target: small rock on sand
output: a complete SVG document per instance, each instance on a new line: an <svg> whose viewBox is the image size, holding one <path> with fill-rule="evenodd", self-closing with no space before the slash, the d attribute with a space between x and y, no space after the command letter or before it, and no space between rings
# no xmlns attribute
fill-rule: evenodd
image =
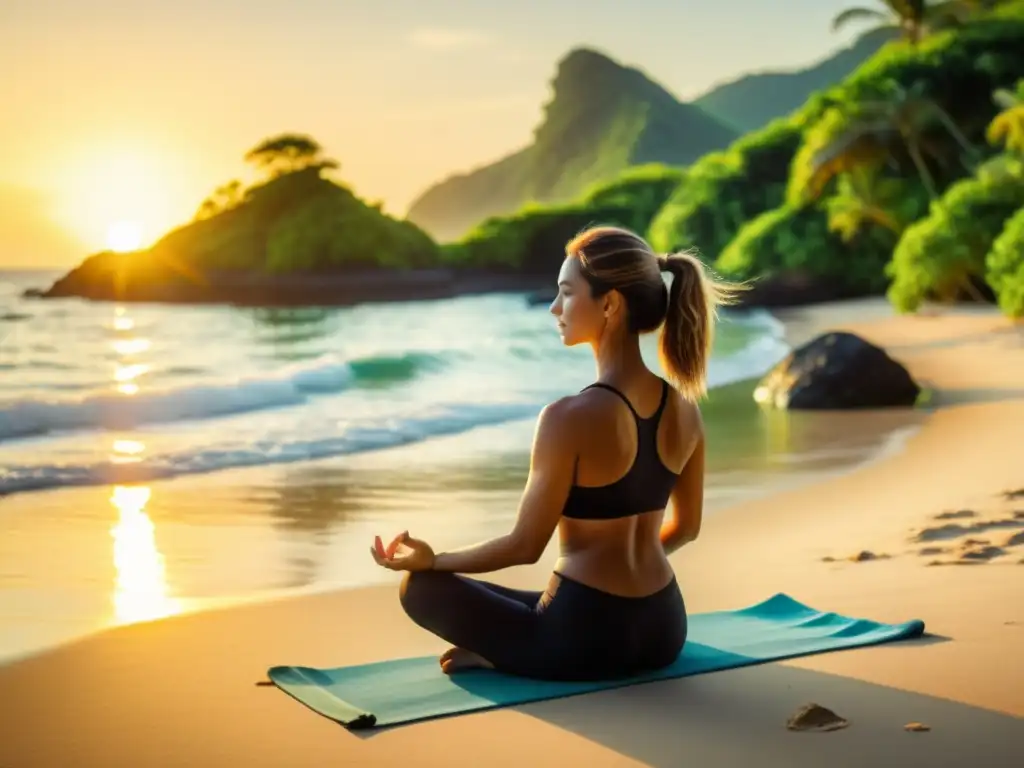
<svg viewBox="0 0 1024 768"><path fill-rule="evenodd" d="M919 550L918 554L921 556L932 556L948 552L948 548L933 546L925 547Z"/></svg>
<svg viewBox="0 0 1024 768"><path fill-rule="evenodd" d="M841 717L831 710L814 703L810 703L799 708L787 721L787 728L791 730L827 732L845 728L850 724L847 720Z"/></svg>
<svg viewBox="0 0 1024 768"><path fill-rule="evenodd" d="M1002 495L1006 500L1011 500L1019 498L1024 498L1024 488L1019 488L1019 489L1004 491Z"/></svg>
<svg viewBox="0 0 1024 768"><path fill-rule="evenodd" d="M827 563L835 562L835 558L830 556L826 556L821 558L821 561Z"/></svg>
<svg viewBox="0 0 1024 768"><path fill-rule="evenodd" d="M904 729L909 732L926 732L931 730L929 726L922 723L916 722L912 722L905 724Z"/></svg>
<svg viewBox="0 0 1024 768"><path fill-rule="evenodd" d="M849 557L848 559L853 562L864 562L879 559L885 559L890 556L884 553L878 554L868 550L863 550Z"/></svg>

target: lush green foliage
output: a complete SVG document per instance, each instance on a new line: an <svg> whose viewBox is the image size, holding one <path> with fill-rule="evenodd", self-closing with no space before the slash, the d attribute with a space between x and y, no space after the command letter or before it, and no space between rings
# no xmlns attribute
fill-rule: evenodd
<svg viewBox="0 0 1024 768"><path fill-rule="evenodd" d="M659 251L671 251L694 247L707 259L716 259L747 221L782 204L791 160L801 138L800 123L793 119L780 119L734 143L728 150L707 155L688 169L687 177L650 224L649 234L652 245Z"/></svg>
<svg viewBox="0 0 1024 768"><path fill-rule="evenodd" d="M788 274L795 274L814 279L818 284L842 286L844 292L853 295L876 292L885 286L883 272L893 241L881 230L869 230L851 246L843 243L840 234L830 229L828 213L817 206L792 207L784 206L760 215L745 226L714 264L716 270L727 276L742 279L761 279ZM835 258L837 252L845 255L843 261Z"/></svg>
<svg viewBox="0 0 1024 768"><path fill-rule="evenodd" d="M444 247L446 260L452 264L476 267L496 267L536 274L550 274L564 257L565 243L588 226L603 224L623 226L639 232L646 231L652 218L687 175L681 169L654 164L649 164L630 169L613 182L596 185L590 188L579 201L561 206L546 206L534 203L509 216L492 217L477 227L459 243Z"/></svg>
<svg viewBox="0 0 1024 768"><path fill-rule="evenodd" d="M634 228L637 223L635 210L630 206L612 203L607 205L573 204L559 207L532 205L511 216L491 218L475 229L459 243L443 247L446 261L454 266L483 267L529 274L552 275L564 258L566 243L581 231L592 225L616 225Z"/></svg>
<svg viewBox="0 0 1024 768"><path fill-rule="evenodd" d="M842 280L850 290L882 291L891 276L900 284L889 293L900 307L911 308L932 289L916 292L922 273L932 273L930 285L962 284L963 274L943 274L959 259L938 254L935 243L920 253L903 244L904 254L887 269L898 236L908 224L928 212L928 182L940 192L970 171L970 155L963 153L960 142L969 142L975 157L983 156L985 131L997 108L990 96L995 89L1012 84L1024 69L1024 25L1019 22L981 23L926 38L918 46L889 45L837 88L812 98L800 113L804 128L787 180L786 206L746 223L715 265L726 274L767 276L785 269L797 269L814 277ZM980 263L1003 222L996 216L989 225L997 226L974 261L971 274L980 274ZM925 167L923 176L907 147L913 140L923 149ZM888 111L879 107L865 120L864 104L883 105L888 98L896 102ZM902 238L910 242L921 235L909 231ZM914 265L901 279L901 264ZM939 113L949 114L950 126Z"/></svg>
<svg viewBox="0 0 1024 768"><path fill-rule="evenodd" d="M985 276L986 257L1008 219L1024 205L1024 179L998 160L990 166L983 168L977 176L959 181L950 187L941 199L932 204L928 215L907 228L894 252L889 271L894 278L887 295L900 311L914 311L925 299L950 300L970 293Z"/></svg>
<svg viewBox="0 0 1024 768"><path fill-rule="evenodd" d="M322 177L320 167L308 167L301 170L276 176L271 180L246 191L244 201L219 213L197 221L171 232L150 249L147 258L155 262L184 263L203 270L238 270L282 272L301 270L315 271L351 267L382 266L413 267L437 264L438 248L426 234L410 223L393 219L361 201L348 189Z"/></svg>
<svg viewBox="0 0 1024 768"><path fill-rule="evenodd" d="M600 208L615 205L627 207L633 211L633 226L639 231L645 231L654 217L672 195L688 177L686 171L680 168L656 164L648 164L629 169L612 181L596 185L585 192L581 199L581 204Z"/></svg>
<svg viewBox="0 0 1024 768"><path fill-rule="evenodd" d="M986 274L987 282L994 290L1001 310L1010 317L1024 317L1024 205L1005 224L1003 231L995 241L986 259Z"/></svg>

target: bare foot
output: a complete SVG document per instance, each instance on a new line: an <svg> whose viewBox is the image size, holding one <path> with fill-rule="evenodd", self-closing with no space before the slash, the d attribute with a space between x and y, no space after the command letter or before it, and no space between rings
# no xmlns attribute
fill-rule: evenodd
<svg viewBox="0 0 1024 768"><path fill-rule="evenodd" d="M478 668L483 669L494 669L493 665L485 659L477 654L458 647L451 647L439 659L442 670L445 674L451 674L455 672Z"/></svg>

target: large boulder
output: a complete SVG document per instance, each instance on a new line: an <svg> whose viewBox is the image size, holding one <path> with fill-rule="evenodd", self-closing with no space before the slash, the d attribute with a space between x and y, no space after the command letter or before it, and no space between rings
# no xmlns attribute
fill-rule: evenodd
<svg viewBox="0 0 1024 768"><path fill-rule="evenodd" d="M853 334L845 332L828 332L813 339L793 351L764 377L753 395L759 403L785 409L847 409L913 406L921 389L903 366L894 360L882 349Z"/></svg>

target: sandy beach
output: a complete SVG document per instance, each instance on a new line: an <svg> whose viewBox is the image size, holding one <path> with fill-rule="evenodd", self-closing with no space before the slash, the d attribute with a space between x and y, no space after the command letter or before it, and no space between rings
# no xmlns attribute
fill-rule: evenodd
<svg viewBox="0 0 1024 768"><path fill-rule="evenodd" d="M1024 421L1024 331L985 309L949 309L898 319L875 303L868 312L852 304L788 312L785 319L795 339L820 326L854 331L889 350L931 393L933 412L900 449L852 472L729 507L706 517L701 538L672 558L691 612L742 607L781 591L818 608L884 621L923 619L929 636L917 640L636 687L356 734L308 710L275 688L255 686L271 665L337 666L439 652L445 645L413 625L401 612L394 584L215 610L122 627L1 667L0 768L161 766L515 766L754 765L759 766L1020 765L1024 757L1024 465L1020 431ZM826 706L851 721L850 728L830 733L795 733L785 728L786 717L810 701ZM493 575L496 581L521 586L543 583L556 553L552 547L538 565ZM927 733L903 730L910 721L927 724Z"/></svg>

